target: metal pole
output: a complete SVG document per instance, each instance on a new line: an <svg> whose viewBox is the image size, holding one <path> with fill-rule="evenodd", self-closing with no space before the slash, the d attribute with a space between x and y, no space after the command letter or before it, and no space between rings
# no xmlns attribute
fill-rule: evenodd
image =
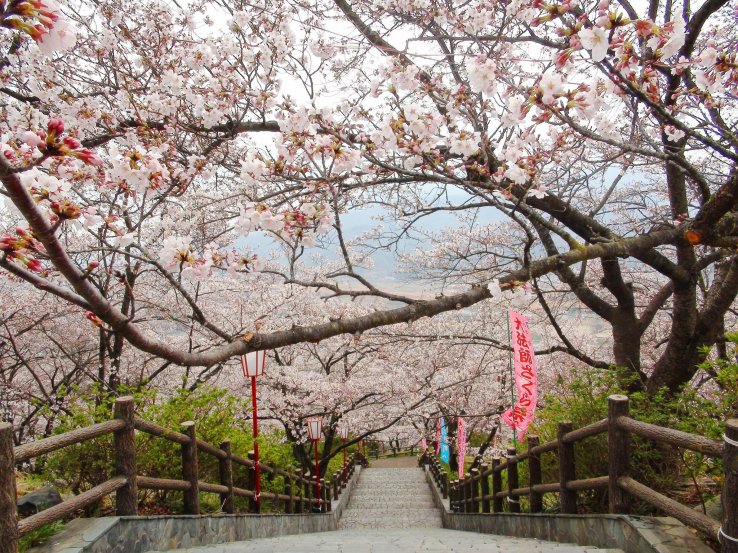
<svg viewBox="0 0 738 553"><path fill-rule="evenodd" d="M319 500L318 506L320 506L320 474L319 459L318 444L318 440L314 440L315 469L316 494L315 497Z"/></svg>
<svg viewBox="0 0 738 553"><path fill-rule="evenodd" d="M514 346L512 342L512 337L510 325L510 315L508 310L507 321L507 333L511 348L509 351L508 362L511 392L511 407L513 415L512 419L514 424L515 424L515 383L513 367L513 361L512 359ZM515 425L513 427L513 439L514 447L517 448L517 433Z"/></svg>
<svg viewBox="0 0 738 553"><path fill-rule="evenodd" d="M256 382L256 377L252 375L251 380L252 403L253 423L254 460L255 492L255 501L258 510L260 505L260 493L261 489L260 484L260 471L258 437L258 422L257 405Z"/></svg>

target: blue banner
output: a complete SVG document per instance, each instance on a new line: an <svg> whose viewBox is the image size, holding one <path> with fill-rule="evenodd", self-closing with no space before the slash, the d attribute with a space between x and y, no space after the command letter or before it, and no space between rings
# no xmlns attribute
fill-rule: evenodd
<svg viewBox="0 0 738 553"><path fill-rule="evenodd" d="M448 463L450 462L450 449L448 440L447 429L445 420L442 416L440 419L441 426L440 453L440 458L443 462Z"/></svg>

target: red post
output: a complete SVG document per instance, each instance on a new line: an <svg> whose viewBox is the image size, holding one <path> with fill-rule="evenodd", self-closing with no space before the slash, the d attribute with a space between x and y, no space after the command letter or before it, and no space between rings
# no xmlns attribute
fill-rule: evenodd
<svg viewBox="0 0 738 553"><path fill-rule="evenodd" d="M259 461L258 432L257 398L256 391L256 376L252 376L251 379L252 404L253 420L254 455L255 498L255 502L258 513L260 504L260 465Z"/></svg>
<svg viewBox="0 0 738 553"><path fill-rule="evenodd" d="M346 441L347 440L343 439L343 447L344 445L343 454L343 482L347 481L347 471L346 467L347 463L346 458L346 450L345 445Z"/></svg>
<svg viewBox="0 0 738 553"><path fill-rule="evenodd" d="M318 440L315 440L314 443L315 467L315 477L316 491L315 498L319 500L318 506L320 506L320 497L321 499L320 490L320 470L319 459L318 444Z"/></svg>

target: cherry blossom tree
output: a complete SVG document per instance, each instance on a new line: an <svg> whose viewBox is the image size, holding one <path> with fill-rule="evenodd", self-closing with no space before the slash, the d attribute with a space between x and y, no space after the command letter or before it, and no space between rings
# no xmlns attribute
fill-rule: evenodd
<svg viewBox="0 0 738 553"><path fill-rule="evenodd" d="M48 0L7 0L2 3L0 85L2 97L0 269L19 299L46 308L52 296L98 336L106 351L98 360L111 387L118 385L123 356L201 369L195 379L206 379L242 353L264 349L286 352L299 344L341 340L396 323L426 324L427 318L481 304L534 296L558 340L549 346L595 367L622 366L641 375L644 388L677 387L693 378L697 364L722 335L738 290L735 219L738 148L735 132L736 55L735 4L726 0L640 5L627 2L472 2L457 7L430 1L205 2L186 3L71 0L60 8ZM406 294L370 282L364 269L379 248L396 250L432 293ZM566 320L572 308L583 308L609 325L613 351L593 351L570 333ZM378 206L386 210L386 226L356 238L346 233L346 221ZM504 342L504 312L474 339ZM440 232L422 225L434 215L457 214L460 224ZM312 313L293 308L307 296L291 292L300 287L327 306ZM349 300L377 299L363 310L340 309ZM254 245L254 235L270 235L278 251ZM644 343L660 344L656 350L642 351Z"/></svg>

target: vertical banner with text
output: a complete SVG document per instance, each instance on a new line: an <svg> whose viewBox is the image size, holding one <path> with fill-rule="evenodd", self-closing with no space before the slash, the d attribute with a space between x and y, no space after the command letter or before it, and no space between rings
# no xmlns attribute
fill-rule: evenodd
<svg viewBox="0 0 738 553"><path fill-rule="evenodd" d="M440 441L440 460L448 464L450 460L450 449L448 439L447 429L444 417L440 417L440 425L441 430Z"/></svg>
<svg viewBox="0 0 738 553"><path fill-rule="evenodd" d="M467 440L465 422L462 417L458 418L457 438L458 460L458 473L461 478L465 473L465 453L467 445Z"/></svg>
<svg viewBox="0 0 738 553"><path fill-rule="evenodd" d="M511 333L511 340L513 349L514 363L515 385L517 393L517 398L514 405L502 414L502 418L507 425L516 430L519 439L523 439L527 430L534 418L538 398L537 385L537 376L534 350L527 318L513 310L509 310Z"/></svg>

